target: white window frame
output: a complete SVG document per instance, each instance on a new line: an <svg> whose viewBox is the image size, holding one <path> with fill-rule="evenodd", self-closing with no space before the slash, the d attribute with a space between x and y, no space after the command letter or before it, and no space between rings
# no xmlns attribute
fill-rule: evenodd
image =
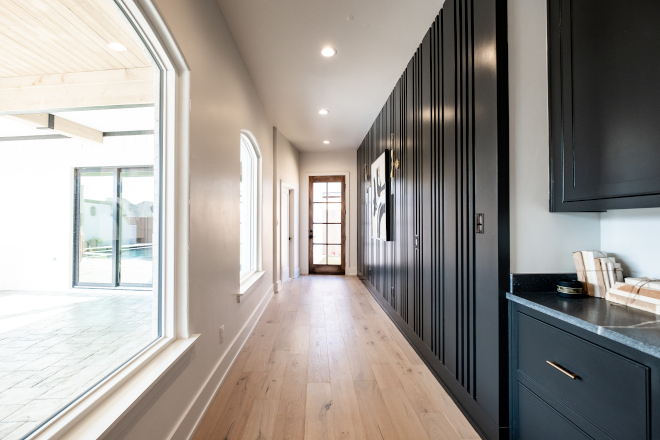
<svg viewBox="0 0 660 440"><path fill-rule="evenodd" d="M262 278L265 273L262 266L263 258L263 196L262 185L263 181L262 174L262 155L257 141L254 135L248 130L241 130L240 137L241 144L245 140L248 145L252 147L255 159L254 170L254 192L253 207L254 211L252 229L252 250L253 268L250 272L240 277L240 287L238 295L238 301L240 302L250 293L255 290L258 281Z"/></svg>
<svg viewBox="0 0 660 440"><path fill-rule="evenodd" d="M189 232L189 146L190 70L175 41L151 0L114 0L118 13L125 14L163 67L160 99L162 126L161 237L161 268L160 279L162 300L161 311L161 337L129 360L115 372L91 389L50 420L28 438L38 440L68 438L98 439L106 435L165 374L188 352L200 335L190 335L188 317L188 254Z"/></svg>

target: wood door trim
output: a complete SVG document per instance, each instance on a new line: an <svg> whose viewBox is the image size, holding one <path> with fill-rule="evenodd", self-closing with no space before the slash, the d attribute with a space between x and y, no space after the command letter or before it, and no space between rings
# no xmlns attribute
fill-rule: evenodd
<svg viewBox="0 0 660 440"><path fill-rule="evenodd" d="M346 180L346 176L342 175L321 175L317 176L309 176L308 199L308 208L309 212L308 225L308 265L310 274L326 274L345 275L346 271ZM315 265L313 262L313 238L311 238L313 233L313 207L314 203L313 198L313 184L316 182L342 182L341 210L342 214L341 229L341 265Z"/></svg>

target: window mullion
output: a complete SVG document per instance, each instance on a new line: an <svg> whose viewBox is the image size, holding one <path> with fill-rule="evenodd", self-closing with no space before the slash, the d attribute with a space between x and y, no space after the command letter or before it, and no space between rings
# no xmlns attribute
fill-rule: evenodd
<svg viewBox="0 0 660 440"><path fill-rule="evenodd" d="M116 167L113 173L114 183L113 224L113 238L112 261L112 278L114 287L119 286L120 280L119 255L120 245L119 247L120 237L120 198L121 192L120 187L121 183L120 178L120 169Z"/></svg>
<svg viewBox="0 0 660 440"><path fill-rule="evenodd" d="M80 207L82 203L80 191L80 174L78 169L74 169L74 222L73 229L74 227L73 235L74 239L73 248L74 250L73 255L74 259L73 270L73 285L76 286L79 282L79 268L80 254L83 252L80 245L80 224L81 222Z"/></svg>

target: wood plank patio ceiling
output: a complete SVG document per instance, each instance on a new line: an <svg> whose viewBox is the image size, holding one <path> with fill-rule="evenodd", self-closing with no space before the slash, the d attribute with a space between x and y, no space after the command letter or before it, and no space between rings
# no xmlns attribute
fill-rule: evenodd
<svg viewBox="0 0 660 440"><path fill-rule="evenodd" d="M147 53L137 42L136 34L112 0L3 0L0 4L0 78L6 78L84 72L152 67ZM122 52L112 50L107 45L116 41L128 49Z"/></svg>

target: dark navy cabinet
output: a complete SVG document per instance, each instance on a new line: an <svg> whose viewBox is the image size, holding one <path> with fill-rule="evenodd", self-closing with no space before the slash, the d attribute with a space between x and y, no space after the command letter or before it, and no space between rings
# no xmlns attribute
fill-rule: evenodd
<svg viewBox="0 0 660 440"><path fill-rule="evenodd" d="M548 35L551 193L550 208L553 212L600 211L611 209L660 207L660 175L656 170L660 159L660 81L660 39L657 34L660 17L660 3L656 0L638 0L627 2L616 0L548 0Z"/></svg>
<svg viewBox="0 0 660 440"><path fill-rule="evenodd" d="M531 440L548 439L608 439L635 440L660 438L660 402L659 389L660 359L538 311L510 301L511 405L511 435L513 439Z"/></svg>

